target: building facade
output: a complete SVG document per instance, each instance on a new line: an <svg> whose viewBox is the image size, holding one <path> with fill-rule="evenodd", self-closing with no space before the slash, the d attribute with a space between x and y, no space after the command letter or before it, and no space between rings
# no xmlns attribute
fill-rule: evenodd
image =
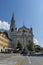
<svg viewBox="0 0 43 65"><path fill-rule="evenodd" d="M10 46L10 40L9 40L7 32L0 32L0 50L5 48L9 48Z"/></svg>
<svg viewBox="0 0 43 65"><path fill-rule="evenodd" d="M28 43L29 40L33 41L33 35L32 28L28 28L24 25L20 28L18 29L15 24L14 16L13 14L11 21L10 28L10 32L9 36L11 40L11 46L12 48L16 48L19 40L20 44L22 44L23 48L26 47L29 42Z"/></svg>

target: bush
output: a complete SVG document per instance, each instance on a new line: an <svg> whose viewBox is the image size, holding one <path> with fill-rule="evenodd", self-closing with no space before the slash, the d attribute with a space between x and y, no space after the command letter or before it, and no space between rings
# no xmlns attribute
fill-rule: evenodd
<svg viewBox="0 0 43 65"><path fill-rule="evenodd" d="M34 51L34 44L30 39L27 46L28 50L33 51Z"/></svg>

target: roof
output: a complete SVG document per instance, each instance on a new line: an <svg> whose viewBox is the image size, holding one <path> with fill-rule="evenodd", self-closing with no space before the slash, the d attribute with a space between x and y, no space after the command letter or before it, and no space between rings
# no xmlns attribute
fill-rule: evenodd
<svg viewBox="0 0 43 65"><path fill-rule="evenodd" d="M8 35L7 31L2 31L4 32L0 31L0 35L1 33L5 35L7 39L8 37L9 41L10 39Z"/></svg>
<svg viewBox="0 0 43 65"><path fill-rule="evenodd" d="M28 28L24 25L18 29L19 32L20 29L24 29L24 28L28 30L32 29L30 28Z"/></svg>

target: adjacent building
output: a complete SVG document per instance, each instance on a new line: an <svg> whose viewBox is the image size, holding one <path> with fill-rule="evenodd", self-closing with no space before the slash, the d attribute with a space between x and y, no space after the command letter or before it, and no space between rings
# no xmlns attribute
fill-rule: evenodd
<svg viewBox="0 0 43 65"><path fill-rule="evenodd" d="M10 44L10 40L8 36L7 32L0 32L0 50L5 48L9 48Z"/></svg>

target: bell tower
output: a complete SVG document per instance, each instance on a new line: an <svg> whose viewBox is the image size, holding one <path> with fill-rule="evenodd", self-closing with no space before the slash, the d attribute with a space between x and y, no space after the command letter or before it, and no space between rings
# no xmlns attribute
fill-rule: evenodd
<svg viewBox="0 0 43 65"><path fill-rule="evenodd" d="M11 44L11 48L13 48L14 50L15 46L15 40L16 42L15 37L17 30L17 28L15 24L14 14L13 14L11 19L10 30L10 34Z"/></svg>

